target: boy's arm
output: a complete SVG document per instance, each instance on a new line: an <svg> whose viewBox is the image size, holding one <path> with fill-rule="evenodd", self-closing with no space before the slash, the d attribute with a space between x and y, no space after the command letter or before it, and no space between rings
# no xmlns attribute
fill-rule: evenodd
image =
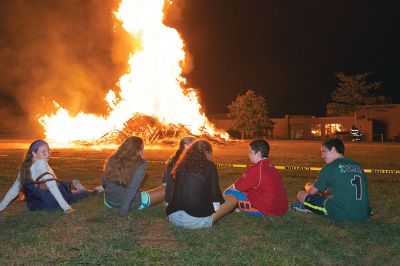
<svg viewBox="0 0 400 266"><path fill-rule="evenodd" d="M314 186L314 182L309 181L311 182L306 183L305 187L305 191L309 194L316 194L319 190L315 187Z"/></svg>
<svg viewBox="0 0 400 266"><path fill-rule="evenodd" d="M311 186L308 191L307 189L306 192L312 195L317 193L319 190L312 185Z"/></svg>
<svg viewBox="0 0 400 266"><path fill-rule="evenodd" d="M255 187L259 182L261 177L260 176L260 172L258 171L254 167L250 167L238 180L237 179L234 183L235 188L240 191L243 192L245 192Z"/></svg>
<svg viewBox="0 0 400 266"><path fill-rule="evenodd" d="M317 181L313 182L309 181L305 186L305 191L309 194L314 195L312 194L317 194L317 193L321 195L322 196L326 197L330 195L331 193L330 189L320 190L316 187L314 185L316 182Z"/></svg>

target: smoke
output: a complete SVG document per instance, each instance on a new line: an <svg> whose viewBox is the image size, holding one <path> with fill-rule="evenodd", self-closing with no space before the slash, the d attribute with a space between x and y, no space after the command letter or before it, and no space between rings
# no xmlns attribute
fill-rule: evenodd
<svg viewBox="0 0 400 266"><path fill-rule="evenodd" d="M106 104L103 99L108 89L114 89L118 80L127 70L127 63L129 55L133 48L133 42L112 14L118 7L119 1L77 0L44 0L40 1L22 0L0 1L0 80L0 118L3 123L0 129L15 129L16 134L29 136L28 132L42 132L36 118L40 115L54 111L53 100L69 110L74 114L81 111L99 114L106 114Z"/></svg>

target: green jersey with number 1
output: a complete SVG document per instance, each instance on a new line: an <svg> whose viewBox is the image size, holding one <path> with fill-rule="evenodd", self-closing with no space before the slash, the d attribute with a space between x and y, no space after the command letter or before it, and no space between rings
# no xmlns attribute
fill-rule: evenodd
<svg viewBox="0 0 400 266"><path fill-rule="evenodd" d="M362 220L367 219L369 215L368 192L367 178L361 165L349 158L338 158L331 163L324 166L319 174L317 182L313 185L320 191L324 191L328 189L332 192L325 201L325 208L328 213L328 218L338 221L349 220Z"/></svg>

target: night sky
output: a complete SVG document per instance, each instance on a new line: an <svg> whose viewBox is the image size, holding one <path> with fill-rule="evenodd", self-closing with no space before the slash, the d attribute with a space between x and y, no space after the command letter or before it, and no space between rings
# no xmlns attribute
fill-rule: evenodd
<svg viewBox="0 0 400 266"><path fill-rule="evenodd" d="M338 82L334 74L340 72L352 75L372 70L371 81L383 81L382 87L377 92L392 98L393 103L400 103L399 72L400 51L399 30L400 18L398 14L400 7L399 1L292 1L230 0L228 1L188 1L182 20L178 27L186 40L188 48L194 59L194 69L188 77L193 87L201 87L208 113L226 112L225 106L231 102L238 93L242 94L248 89L252 89L266 98L272 116L280 116L287 114L308 114L325 115L325 106L331 100L330 94L336 87Z"/></svg>
<svg viewBox="0 0 400 266"><path fill-rule="evenodd" d="M382 81L382 87L377 92L391 98L393 103L400 103L399 78L397 74L399 67L399 15L400 5L398 1L300 1L232 0L180 0L174 2L166 14L165 23L175 28L182 34L190 60L185 76L189 86L198 89L205 114L226 113L228 105L239 95L250 89L266 98L270 113L274 117L290 114L304 114L325 115L325 106L330 100L330 94L338 84L334 74L339 71L350 75L371 71L370 81ZM51 112L53 99L74 112L83 111L101 114L105 112L104 94L110 89L114 89L120 76L126 72L128 56L133 47L130 38L118 25L112 30L116 21L110 13L118 6L119 1L75 0L14 0L16 1L0 1L0 108L1 128L17 127L28 130L34 126L37 114Z"/></svg>

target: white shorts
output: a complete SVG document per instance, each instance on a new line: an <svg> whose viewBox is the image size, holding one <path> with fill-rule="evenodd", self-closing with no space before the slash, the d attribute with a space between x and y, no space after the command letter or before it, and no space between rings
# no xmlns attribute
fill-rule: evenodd
<svg viewBox="0 0 400 266"><path fill-rule="evenodd" d="M193 229L212 227L212 222L213 220L212 215L205 217L194 217L181 210L173 213L168 216L170 222L174 225L186 228Z"/></svg>

